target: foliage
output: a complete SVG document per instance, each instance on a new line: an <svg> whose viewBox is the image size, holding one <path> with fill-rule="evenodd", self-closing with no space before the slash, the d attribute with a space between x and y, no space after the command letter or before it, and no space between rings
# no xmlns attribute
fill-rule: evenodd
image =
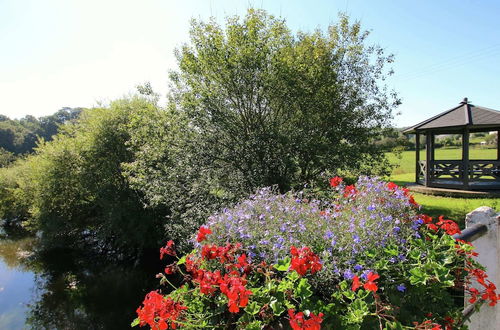
<svg viewBox="0 0 500 330"><path fill-rule="evenodd" d="M32 228L43 231L44 242L59 245L71 242L72 245L93 240L96 249L109 248L131 252L135 249L145 246L156 246L161 233L161 217L157 216L153 210L144 210L140 195L130 187L122 173L121 164L132 160L133 153L127 149L126 142L129 138L127 125L134 112L153 106L140 98L114 101L109 108L98 108L84 111L78 121L63 126L62 131L49 142L41 140L35 154L26 158L19 169L20 175L14 178L15 183L10 185L11 198L25 206L24 213L28 216ZM148 241L143 240L147 235ZM3 200L0 205L5 205Z"/></svg>
<svg viewBox="0 0 500 330"><path fill-rule="evenodd" d="M16 158L16 157L13 153L6 150L0 147L0 168L5 167L11 164Z"/></svg>
<svg viewBox="0 0 500 330"><path fill-rule="evenodd" d="M339 177L332 179L333 193L327 192L321 202L306 199L288 200L288 196L272 194L268 191L260 192L264 196L259 204L269 206L261 210L263 217L255 218L240 210L245 203L251 209L258 209L256 197L235 207L233 213L227 212L228 227L218 225L212 218L208 226L202 226L196 236L197 246L193 252L166 267L165 274L158 274L161 284L169 284L168 274L178 273L187 282L162 298L159 292L150 293L145 299L144 306L137 309L138 317L131 325L148 325L154 329L182 326L188 328L223 328L260 329L265 328L326 329L464 329L460 290L465 290L470 303L479 302L494 306L500 298L482 268L473 258L476 254L470 243L456 240L451 236L461 231L456 223L441 217L435 220L428 216L415 214L416 204L405 190L393 184L362 178L357 186L345 185ZM288 232L283 242L288 248L274 247L280 251L276 255L269 253L269 243L254 237L260 232L247 230L252 225L273 232ZM159 256L177 256L173 242L169 241ZM328 227L332 235L324 234L321 217L336 219ZM394 217L379 215L381 208L389 208L390 203L396 210ZM304 223L309 224L302 236L297 214L303 214ZM175 314L164 312L164 304L176 305ZM237 236L233 223L248 226ZM341 227L346 220L351 218L352 230ZM364 218L363 209L369 209L373 217ZM370 239L361 243L353 233L361 239L367 234ZM157 297L156 304L150 304L150 295ZM316 220L312 218L311 207L317 214ZM335 210L328 205L340 205Z"/></svg>
<svg viewBox="0 0 500 330"><path fill-rule="evenodd" d="M191 125L199 134L199 152L216 176L229 175L221 184L228 186L227 191L234 191L234 187L250 192L259 187L277 184L282 191L317 179L319 174L328 169L372 170L371 164L385 160L381 149L371 142L390 122L392 109L400 102L393 93L389 93L380 83L386 76L384 66L393 61L380 47L367 44L368 32L362 31L359 22L350 23L347 17L341 16L338 24L330 26L326 32L300 33L293 35L283 21L267 14L263 11L250 9L241 22L237 17L228 18L224 29L214 21L204 22L193 20L191 30L191 43L184 46L177 53L179 70L171 74L173 91L170 96L171 104L185 113Z"/></svg>
<svg viewBox="0 0 500 330"><path fill-rule="evenodd" d="M197 135L184 115L174 109L162 109L155 107L134 111L126 128L130 137L126 144L128 149L133 155L132 160L122 164L123 172L132 188L144 195L143 201L148 209L157 210L167 216L165 220L165 227L168 237L175 239L184 248L189 245L188 238L195 229L200 226L207 216L218 209L222 205L227 204L235 197L220 188L218 178L214 178L208 168L209 164L203 163L198 151Z"/></svg>
<svg viewBox="0 0 500 330"><path fill-rule="evenodd" d="M0 117L0 148L15 154L20 154L32 152L39 138L48 141L57 133L59 126L64 123L76 120L81 112L83 108L70 108L66 107L61 109L52 115L38 118L29 115L19 119L12 120L5 116Z"/></svg>

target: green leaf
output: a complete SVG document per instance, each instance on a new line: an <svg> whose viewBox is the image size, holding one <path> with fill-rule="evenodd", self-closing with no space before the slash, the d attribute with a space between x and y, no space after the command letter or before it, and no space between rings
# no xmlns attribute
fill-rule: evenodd
<svg viewBox="0 0 500 330"><path fill-rule="evenodd" d="M137 318L133 320L131 324L131 327L134 327L140 324L140 320L141 319Z"/></svg>
<svg viewBox="0 0 500 330"><path fill-rule="evenodd" d="M396 321L394 322L387 322L385 327L384 330L403 330L402 324Z"/></svg>
<svg viewBox="0 0 500 330"><path fill-rule="evenodd" d="M299 297L303 299L305 299L311 296L313 293L311 289L311 287L307 279L303 278L299 281L299 282L295 291L295 294Z"/></svg>
<svg viewBox="0 0 500 330"><path fill-rule="evenodd" d="M180 265L185 264L186 260L186 255L183 256L183 257L178 260L177 265Z"/></svg>
<svg viewBox="0 0 500 330"><path fill-rule="evenodd" d="M257 314L260 310L261 308L256 301L252 301L244 308L245 312L251 315L253 315Z"/></svg>
<svg viewBox="0 0 500 330"><path fill-rule="evenodd" d="M425 285L429 277L426 273L419 268L413 268L409 271L412 275L410 277L410 283L413 285L418 285L420 284Z"/></svg>
<svg viewBox="0 0 500 330"><path fill-rule="evenodd" d="M291 261L290 257L286 257L285 259L279 260L277 264L273 265L274 268L279 271L283 271L284 272L289 270Z"/></svg>
<svg viewBox="0 0 500 330"><path fill-rule="evenodd" d="M260 330L262 327L262 322L257 320L252 322L247 325L246 325L245 329L248 330Z"/></svg>
<svg viewBox="0 0 500 330"><path fill-rule="evenodd" d="M352 290L344 290L342 293L345 297L352 300L354 299L356 295L355 294Z"/></svg>
<svg viewBox="0 0 500 330"><path fill-rule="evenodd" d="M410 251L409 256L411 259L418 260L420 259L421 254L418 250L414 249L415 250L411 250L411 253Z"/></svg>
<svg viewBox="0 0 500 330"><path fill-rule="evenodd" d="M272 299L274 300L271 300L270 305L269 305L273 311L274 316L278 316L282 314L286 309L284 305L276 299Z"/></svg>

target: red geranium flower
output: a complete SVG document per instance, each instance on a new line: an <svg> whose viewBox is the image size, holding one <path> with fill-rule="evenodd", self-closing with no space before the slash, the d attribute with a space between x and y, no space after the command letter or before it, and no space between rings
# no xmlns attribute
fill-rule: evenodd
<svg viewBox="0 0 500 330"><path fill-rule="evenodd" d="M358 276L354 276L353 279L352 288L351 286L352 291L355 291L361 286L360 283Z"/></svg>
<svg viewBox="0 0 500 330"><path fill-rule="evenodd" d="M388 189L391 190L396 190L398 187L399 186L392 182L389 182L387 185Z"/></svg>
<svg viewBox="0 0 500 330"><path fill-rule="evenodd" d="M289 316L289 323L293 330L303 330L307 329L312 330L320 330L322 321L323 313L316 315L313 313L309 313L309 319L306 320L303 312L299 312L295 314L295 310L289 308L288 312Z"/></svg>
<svg viewBox="0 0 500 330"><path fill-rule="evenodd" d="M178 327L176 321L182 316L182 312L187 309L187 307L178 302L176 302L170 298L166 298L156 291L152 291L147 294L143 302L143 307L139 307L136 311L139 319L141 327L147 324L153 329L158 329L162 330L170 328L175 329Z"/></svg>
<svg viewBox="0 0 500 330"><path fill-rule="evenodd" d="M332 187L336 187L342 183L343 181L344 180L340 177L336 176L330 179L330 186Z"/></svg>
<svg viewBox="0 0 500 330"><path fill-rule="evenodd" d="M318 256L311 251L308 247L304 247L298 250L295 246L291 246L290 250L292 257L290 269L295 270L299 275L304 276L309 270L313 274L322 269L322 265Z"/></svg>
<svg viewBox="0 0 500 330"><path fill-rule="evenodd" d="M356 195L357 191L354 185L349 185L345 187L344 192L344 197L348 197Z"/></svg>
<svg viewBox="0 0 500 330"><path fill-rule="evenodd" d="M162 259L164 255L176 256L175 245L175 243L171 240L170 240L166 243L168 244L164 247L160 248L160 259Z"/></svg>
<svg viewBox="0 0 500 330"><path fill-rule="evenodd" d="M375 292L378 290L377 284L374 282L380 277L379 275L372 272L370 272L367 276L367 281L364 285L364 288L367 290Z"/></svg>
<svg viewBox="0 0 500 330"><path fill-rule="evenodd" d="M206 235L211 234L212 232L208 227L202 226L201 226L197 235L197 241L200 242L206 239Z"/></svg>

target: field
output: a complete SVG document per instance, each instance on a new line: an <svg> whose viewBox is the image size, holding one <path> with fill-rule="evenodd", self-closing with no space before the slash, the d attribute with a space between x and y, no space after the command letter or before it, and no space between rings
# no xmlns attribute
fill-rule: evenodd
<svg viewBox="0 0 500 330"><path fill-rule="evenodd" d="M462 225L466 214L480 206L488 206L497 210L500 209L500 198L455 198L434 196L415 193L414 196L416 201L422 205L422 212L434 216L444 215L447 217L457 221ZM400 185L405 185L414 182L415 172L415 151L403 151L398 159L394 153L388 153L387 155L392 164L398 165L393 171L390 180ZM496 159L496 149L470 149L471 159ZM461 149L436 149L436 159L461 159ZM424 153L421 151L421 159L425 159Z"/></svg>

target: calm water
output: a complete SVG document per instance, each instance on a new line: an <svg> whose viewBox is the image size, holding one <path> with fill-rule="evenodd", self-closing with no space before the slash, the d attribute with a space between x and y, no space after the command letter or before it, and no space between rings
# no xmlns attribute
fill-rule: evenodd
<svg viewBox="0 0 500 330"><path fill-rule="evenodd" d="M146 293L157 288L157 280L154 275L162 269L157 260L159 252L151 251L149 260L143 260L134 265L129 262L120 262L89 255L84 252L67 249L54 250L43 254L37 252L37 240L21 232L0 230L0 329L130 329L130 322L135 316L135 310L140 304Z"/></svg>

